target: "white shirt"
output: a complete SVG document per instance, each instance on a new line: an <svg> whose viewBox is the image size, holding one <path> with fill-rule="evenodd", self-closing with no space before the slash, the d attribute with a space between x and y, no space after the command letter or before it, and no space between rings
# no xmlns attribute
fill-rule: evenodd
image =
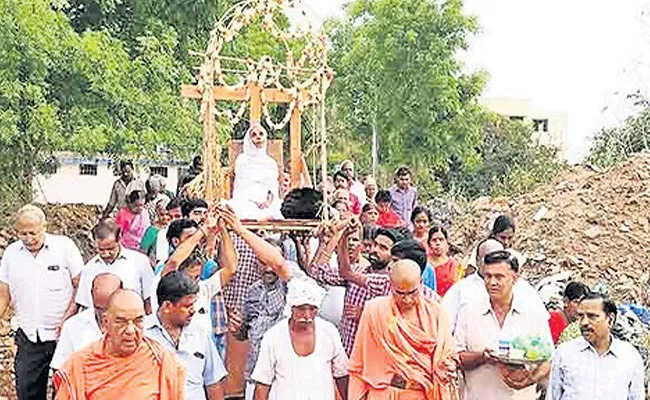
<svg viewBox="0 0 650 400"><path fill-rule="evenodd" d="M166 228L160 229L157 235L156 250L156 263L162 262L168 259L170 254L170 247L167 238L168 227L164 227Z"/></svg>
<svg viewBox="0 0 650 400"><path fill-rule="evenodd" d="M283 320L267 331L262 340L258 360L251 377L256 382L271 386L269 400L335 400L335 395L333 379L348 376L348 358L343 348L339 332L334 325L316 316L315 323L315 347L313 353L305 357L298 356L294 351L289 330L288 319Z"/></svg>
<svg viewBox="0 0 650 400"><path fill-rule="evenodd" d="M151 289L153 280L153 270L148 257L141 253L121 246L120 253L112 264L108 264L98 255L92 258L87 264L81 276L76 298L76 303L86 308L92 307L92 283L96 276L103 273L110 273L115 275L121 279L124 288L132 290L140 294L143 300L149 299L152 295Z"/></svg>
<svg viewBox="0 0 650 400"><path fill-rule="evenodd" d="M552 339L547 319L538 310L523 299L519 293L513 293L513 300L511 309L506 316L502 327L500 327L493 310L488 297L476 299L473 303L462 308L458 316L457 328L454 336L458 351L482 352L486 349L492 349L497 353L499 340L503 338L513 340L520 336L528 336L539 337L543 340L552 343ZM464 400L536 400L535 384L518 391L511 389L502 382L501 375L495 366L485 364L471 371L465 371L465 387Z"/></svg>
<svg viewBox="0 0 650 400"><path fill-rule="evenodd" d="M601 356L584 338L580 337L559 346L554 354L551 376L546 400L645 400L644 375L644 365L641 357L636 349L629 343L613 338L609 350Z"/></svg>
<svg viewBox="0 0 650 400"><path fill-rule="evenodd" d="M476 272L454 284L447 292L442 300L442 304L449 316L452 334L456 329L459 311L468 304L471 304L480 298L488 298L488 294L485 286L485 282ZM524 302L542 318L546 321L551 318L538 292L523 278L519 278L513 287L513 293Z"/></svg>
<svg viewBox="0 0 650 400"><path fill-rule="evenodd" d="M356 195L360 202L361 207L363 207L367 202L366 194L364 185L358 181L357 180L353 180L350 188L350 192L355 195Z"/></svg>
<svg viewBox="0 0 650 400"><path fill-rule="evenodd" d="M89 308L65 321L50 365L51 369L60 369L71 354L96 341L102 338L102 333L95 319L95 309Z"/></svg>
<svg viewBox="0 0 650 400"><path fill-rule="evenodd" d="M212 333L211 306L211 298L222 290L220 276L220 272L216 271L209 279L198 281L199 289L194 307L195 313L190 324L195 324L203 327ZM158 274L154 276L152 287L153 295L151 299L152 316L156 314L159 307L156 294L157 287L161 279L161 275Z"/></svg>
<svg viewBox="0 0 650 400"><path fill-rule="evenodd" d="M37 342L37 337L44 341L56 340L56 327L61 324L64 315L73 299L74 288L71 280L80 274L84 266L82 257L77 247L70 238L63 236L46 234L43 248L39 252L35 258L20 240L8 246L3 255L0 265L0 281L8 285L12 302L16 312L19 326L30 341Z"/></svg>

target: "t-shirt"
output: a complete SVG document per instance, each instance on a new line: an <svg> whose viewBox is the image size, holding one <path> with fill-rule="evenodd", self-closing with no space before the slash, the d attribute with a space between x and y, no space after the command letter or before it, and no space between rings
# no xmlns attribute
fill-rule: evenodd
<svg viewBox="0 0 650 400"><path fill-rule="evenodd" d="M387 211L383 212L379 212L379 216L377 221L377 225L381 227L388 228L396 228L404 226L403 220L399 217L397 213L391 209Z"/></svg>

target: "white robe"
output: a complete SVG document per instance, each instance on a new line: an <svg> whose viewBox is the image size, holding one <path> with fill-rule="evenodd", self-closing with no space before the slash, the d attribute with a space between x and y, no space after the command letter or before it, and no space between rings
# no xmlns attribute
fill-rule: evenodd
<svg viewBox="0 0 650 400"><path fill-rule="evenodd" d="M235 176L232 199L229 203L239 218L245 220L283 219L280 209L282 204L279 197L278 166L275 160L267 154L266 143L262 148L258 148L251 142L249 132L244 139L243 153L238 156L235 163ZM272 194L273 200L268 208L260 209L256 203L263 203L267 201L268 192Z"/></svg>

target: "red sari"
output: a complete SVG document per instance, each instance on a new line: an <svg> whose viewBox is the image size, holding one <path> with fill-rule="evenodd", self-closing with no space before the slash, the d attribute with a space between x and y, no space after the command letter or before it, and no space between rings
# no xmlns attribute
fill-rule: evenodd
<svg viewBox="0 0 650 400"><path fill-rule="evenodd" d="M434 266L436 277L436 282L437 292L442 298L452 285L458 280L459 276L459 267L460 265L458 261L452 257L449 257L446 263L439 265Z"/></svg>

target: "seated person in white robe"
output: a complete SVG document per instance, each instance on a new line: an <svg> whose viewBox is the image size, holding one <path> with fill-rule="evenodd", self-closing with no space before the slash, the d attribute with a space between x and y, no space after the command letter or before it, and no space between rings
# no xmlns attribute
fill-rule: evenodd
<svg viewBox="0 0 650 400"><path fill-rule="evenodd" d="M281 201L279 195L279 175L278 166L275 160L267 154L267 131L257 122L251 125L243 140L243 152L237 158L235 164L235 174L232 199L229 203L239 218L243 220L258 220L258 221L283 219L281 212Z"/></svg>

